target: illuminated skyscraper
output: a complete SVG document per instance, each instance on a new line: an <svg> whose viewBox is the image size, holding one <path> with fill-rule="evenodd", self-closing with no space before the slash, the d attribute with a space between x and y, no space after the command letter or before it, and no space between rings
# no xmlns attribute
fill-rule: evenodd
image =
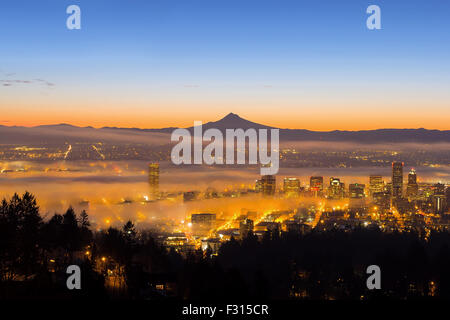
<svg viewBox="0 0 450 320"><path fill-rule="evenodd" d="M384 188L384 183L383 179L381 175L370 175L369 180L369 192L371 197L373 197L374 194L379 192L383 192Z"/></svg>
<svg viewBox="0 0 450 320"><path fill-rule="evenodd" d="M152 163L150 164L149 165L149 171L148 178L149 176L150 196L151 200L157 200L159 197L159 164L157 163Z"/></svg>
<svg viewBox="0 0 450 320"><path fill-rule="evenodd" d="M296 197L298 197L300 193L300 180L297 178L284 178L283 190L287 198Z"/></svg>
<svg viewBox="0 0 450 320"><path fill-rule="evenodd" d="M364 184L352 183L354 184L349 184L349 194L350 198L363 198L365 197L364 190L365 186Z"/></svg>
<svg viewBox="0 0 450 320"><path fill-rule="evenodd" d="M261 179L261 186L262 192L264 196L271 196L275 194L276 186L276 177L273 175L263 175Z"/></svg>
<svg viewBox="0 0 450 320"><path fill-rule="evenodd" d="M316 197L323 192L323 177L321 176L311 176L310 179L310 191L313 192Z"/></svg>
<svg viewBox="0 0 450 320"><path fill-rule="evenodd" d="M446 199L445 195L440 194L437 194L433 195L431 199L432 199L433 211L436 214L442 214L445 212L446 206Z"/></svg>
<svg viewBox="0 0 450 320"><path fill-rule="evenodd" d="M328 197L332 199L342 199L344 196L344 190L345 186L344 183L340 182L340 179L331 177L330 180L330 184L328 190Z"/></svg>
<svg viewBox="0 0 450 320"><path fill-rule="evenodd" d="M363 208L365 205L365 194L364 192L365 186L364 184L352 183L354 184L349 184L349 195L350 199L349 204L349 208L352 209Z"/></svg>
<svg viewBox="0 0 450 320"><path fill-rule="evenodd" d="M408 175L408 182L407 186L406 195L411 198L415 198L417 196L418 192L418 188L416 171L413 169L412 168Z"/></svg>
<svg viewBox="0 0 450 320"><path fill-rule="evenodd" d="M392 197L396 198L401 197L402 197L403 181L403 169L404 163L402 162L393 162L392 165Z"/></svg>
<svg viewBox="0 0 450 320"><path fill-rule="evenodd" d="M450 213L450 187L449 185L446 189L446 212L449 213Z"/></svg>

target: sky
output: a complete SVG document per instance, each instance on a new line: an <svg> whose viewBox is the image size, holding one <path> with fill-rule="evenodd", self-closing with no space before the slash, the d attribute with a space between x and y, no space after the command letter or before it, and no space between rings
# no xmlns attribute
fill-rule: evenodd
<svg viewBox="0 0 450 320"><path fill-rule="evenodd" d="M449 130L450 115L450 2L441 0L382 1L288 0L70 0L1 0L0 8L0 125L31 126L45 124L68 123L81 126L108 126L154 128L174 126L191 127L194 120L214 121L232 112L252 121L283 128L300 128L314 130L358 130L384 128L421 128ZM66 26L66 7L74 4L81 8L81 30L68 30ZM367 7L373 3L381 8L381 30L367 30Z"/></svg>

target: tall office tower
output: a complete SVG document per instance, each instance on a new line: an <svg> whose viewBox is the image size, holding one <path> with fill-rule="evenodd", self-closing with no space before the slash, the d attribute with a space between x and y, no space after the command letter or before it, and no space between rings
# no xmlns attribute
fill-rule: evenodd
<svg viewBox="0 0 450 320"><path fill-rule="evenodd" d="M328 190L328 194L329 198L334 199L342 199L344 196L344 190L345 186L344 183L341 183L339 178L335 178L331 177L330 180L330 184Z"/></svg>
<svg viewBox="0 0 450 320"><path fill-rule="evenodd" d="M265 196L271 196L275 194L276 186L276 177L273 175L265 175L261 177L261 184L262 194Z"/></svg>
<svg viewBox="0 0 450 320"><path fill-rule="evenodd" d="M364 184L352 183L354 184L349 184L349 194L350 198L364 198L365 196L364 192L365 186Z"/></svg>
<svg viewBox="0 0 450 320"><path fill-rule="evenodd" d="M415 198L418 194L418 188L416 171L413 169L412 168L408 175L408 181L406 193L407 197L411 198Z"/></svg>
<svg viewBox="0 0 450 320"><path fill-rule="evenodd" d="M402 162L393 162L392 165L392 197L397 198L402 197L403 181L403 169L404 163Z"/></svg>
<svg viewBox="0 0 450 320"><path fill-rule="evenodd" d="M446 188L446 194L445 192L446 198L446 212L449 213L450 213L450 186L449 186L447 187Z"/></svg>
<svg viewBox="0 0 450 320"><path fill-rule="evenodd" d="M369 192L371 197L373 198L373 195L376 193L383 192L384 188L384 183L383 179L381 175L370 175L369 180Z"/></svg>
<svg viewBox="0 0 450 320"><path fill-rule="evenodd" d="M149 174L148 172L150 191L150 196L151 200L157 200L159 197L159 164L157 163L152 163L150 164L149 165Z"/></svg>
<svg viewBox="0 0 450 320"><path fill-rule="evenodd" d="M432 200L433 210L435 214L443 214L445 211L447 206L446 205L446 200L448 201L448 199L446 199L446 195L445 185L441 183L436 183L438 184L433 185L433 191Z"/></svg>
<svg viewBox="0 0 450 320"><path fill-rule="evenodd" d="M432 199L433 211L436 214L443 214L445 211L447 206L446 205L446 199L445 195L441 194L434 194L431 199Z"/></svg>
<svg viewBox="0 0 450 320"><path fill-rule="evenodd" d="M349 184L349 195L350 199L349 204L349 208L352 209L362 208L365 207L365 196L364 192L365 186L364 184L353 183L355 184Z"/></svg>
<svg viewBox="0 0 450 320"><path fill-rule="evenodd" d="M294 197L298 197L300 194L300 181L298 178L294 178L293 177L289 178L284 178L283 190L285 194L285 197L290 198Z"/></svg>
<svg viewBox="0 0 450 320"><path fill-rule="evenodd" d="M310 179L310 191L313 192L316 197L322 193L323 191L323 177L321 176L311 176Z"/></svg>

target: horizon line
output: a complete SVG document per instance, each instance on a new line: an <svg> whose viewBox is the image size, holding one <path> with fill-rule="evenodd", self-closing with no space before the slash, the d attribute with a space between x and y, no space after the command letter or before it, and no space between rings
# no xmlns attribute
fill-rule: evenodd
<svg viewBox="0 0 450 320"><path fill-rule="evenodd" d="M147 127L133 127L111 126L105 126L97 127L89 125L85 126L77 125L65 122L61 123L41 124L28 126L26 125L8 125L0 123L0 127L13 128L23 128L30 129L42 127L48 127L67 126L82 129L119 129L142 130L153 130L176 129L187 129L192 128L195 126L185 127L172 126L166 127L149 128ZM360 132L367 131L390 130L417 130L438 131L443 132L450 131L450 129L436 129L420 127L382 127L375 129L367 129L355 130L341 129L319 130L308 129L300 128L290 128L272 127L268 125L256 124L270 128L268 129L291 130L303 130L313 132L334 132L338 131L343 132ZM211 122L217 122L215 121L208 121L210 122L201 123L204 125Z"/></svg>
<svg viewBox="0 0 450 320"><path fill-rule="evenodd" d="M406 127L398 128L388 127L373 129L350 130L342 129L316 130L300 128L291 128L271 127L273 126L258 123L245 119L241 117L237 114L231 112L226 115L218 120L205 122L204 124L219 122L229 117L233 117L247 122L251 122L257 125L261 126L265 126L269 128L275 129L286 130L302 130L314 132L333 132L337 131L354 132L370 131L387 130L416 130L439 131L441 132L450 131L450 129L435 129L420 127L413 128L409 127L405 128ZM131 127L111 126L107 126L95 127L90 125L82 126L66 122L47 124L29 125L31 126L23 125L14 125L2 124L2 121L0 121L0 127L15 128L25 128L29 129L43 127L47 127L68 126L76 128L85 129L119 129L142 130L152 130L175 129L179 128L188 129L194 127L194 125L188 127L172 126L155 128L141 127ZM200 120L194 120L191 122L198 121L202 121Z"/></svg>

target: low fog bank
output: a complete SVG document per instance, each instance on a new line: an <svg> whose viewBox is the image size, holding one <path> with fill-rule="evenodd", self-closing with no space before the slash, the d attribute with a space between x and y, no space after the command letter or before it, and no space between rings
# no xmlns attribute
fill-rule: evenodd
<svg viewBox="0 0 450 320"><path fill-rule="evenodd" d="M365 143L345 142L307 141L280 141L280 148L295 148L296 150L313 151L387 151L408 151L410 152L423 151L442 152L440 151L450 152L450 143L446 142L424 143L373 143L369 144Z"/></svg>
<svg viewBox="0 0 450 320"><path fill-rule="evenodd" d="M151 223L159 218L184 219L194 211L210 211L218 213L232 214L241 208L264 210L265 208L282 209L291 204L286 200L261 206L262 202L251 197L238 198L240 200L228 199L197 201L183 203L181 197L174 195L172 199L153 203L144 201L149 194L147 161L95 162L63 162L58 163L46 164L19 162L8 164L12 167L25 167L29 171L0 174L0 198L12 196L16 192L21 193L29 191L36 195L42 213L48 216L56 212L62 213L71 205L79 211L86 209L94 221L101 226L107 220L117 223L130 219L141 224ZM160 190L164 192L193 191L204 191L210 187L218 191L253 188L256 179L260 177L258 167L244 168L235 167L184 166L178 167L168 163L162 163L160 171ZM391 179L391 167L331 168L281 168L277 176L277 187L281 189L284 176L299 177L302 186L309 184L309 178L313 175L324 176L324 184L331 177L338 177L347 185L356 182L368 184L369 174L381 174L387 182ZM439 167L415 167L419 182L450 182L450 165ZM405 175L410 168L406 163L404 171Z"/></svg>

